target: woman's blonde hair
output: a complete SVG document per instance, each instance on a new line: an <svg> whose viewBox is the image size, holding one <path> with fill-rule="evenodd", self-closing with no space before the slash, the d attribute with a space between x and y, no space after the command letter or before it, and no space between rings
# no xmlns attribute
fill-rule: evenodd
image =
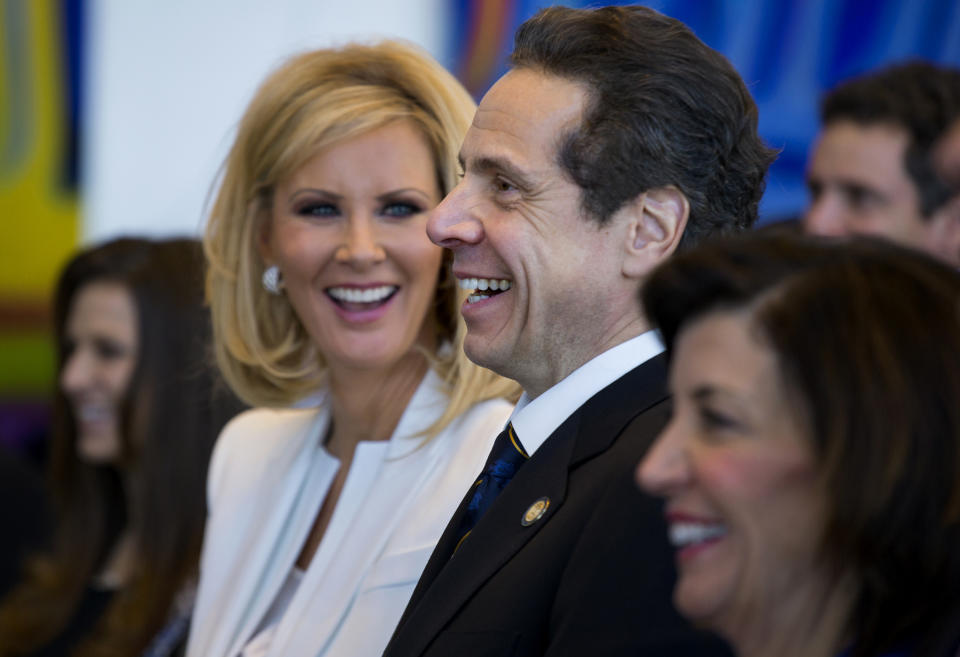
<svg viewBox="0 0 960 657"><path fill-rule="evenodd" d="M206 286L212 310L216 360L227 381L238 395L255 406L285 406L315 391L324 384L326 365L285 295L270 295L260 285L264 266L255 243L270 215L274 188L324 148L400 119L412 121L422 132L431 149L441 192L446 195L458 181L457 152L477 106L456 79L425 53L409 45L388 41L373 45L355 45L309 52L290 59L263 82L239 124L237 136L224 165L223 177L211 211L203 243L210 264ZM430 364L447 383L450 400L445 412L426 434L434 435L475 402L496 397L514 398L519 390L515 384L471 363L461 349L465 328L458 309L463 297L449 271L449 253L445 253L434 305L439 341L454 346L430 357Z"/></svg>

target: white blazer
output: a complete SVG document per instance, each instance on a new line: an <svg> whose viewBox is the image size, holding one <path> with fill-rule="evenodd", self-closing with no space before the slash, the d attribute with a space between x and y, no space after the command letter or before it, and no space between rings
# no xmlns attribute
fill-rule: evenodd
<svg viewBox="0 0 960 657"><path fill-rule="evenodd" d="M278 624L268 655L289 657L380 656L445 525L483 466L493 441L509 417L512 406L502 399L476 404L431 441L413 436L430 425L443 411L448 401L431 369L420 384L389 441L386 455L363 502L344 518L339 503L323 541L337 523L346 529L337 551L324 555L331 561L316 577L310 568ZM329 422L329 407L322 402L320 408L289 410L258 409L242 413L225 427L214 450L208 480L209 513L201 561L200 581L187 652L188 657L231 657L237 655L254 633L294 565L322 503L332 475L317 463L323 459L320 444ZM325 549L322 541L313 560Z"/></svg>

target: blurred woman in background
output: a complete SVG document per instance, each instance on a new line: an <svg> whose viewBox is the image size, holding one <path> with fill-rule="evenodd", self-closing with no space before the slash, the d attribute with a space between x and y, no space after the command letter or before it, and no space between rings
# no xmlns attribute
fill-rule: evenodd
<svg viewBox="0 0 960 657"><path fill-rule="evenodd" d="M805 657L954 656L960 640L960 274L922 255L887 244L865 241L831 243L772 235L757 235L709 246L676 256L652 275L642 295L646 315L662 332L670 353L674 416L641 465L637 476L643 488L666 497L666 517L680 572L673 598L679 610L693 621L726 637L742 657L801 655Z"/></svg>
<svg viewBox="0 0 960 657"><path fill-rule="evenodd" d="M54 312L59 384L54 404L49 478L57 528L48 550L30 558L22 580L0 606L0 655L167 655L183 644L202 537L204 514L203 490L209 453L220 427L241 407L221 384L218 392L209 353L210 319L203 305L203 258L199 242L187 240L154 241L121 239L79 253L66 265L57 285Z"/></svg>
<svg viewBox="0 0 960 657"><path fill-rule="evenodd" d="M200 587L188 651L192 657L359 655L380 656L443 529L466 492L464 484L481 471L492 442L508 418L517 386L467 361L461 347L464 330L457 305L463 302L443 251L428 240L424 227L430 212L458 181L457 152L476 105L455 79L427 55L408 45L387 43L308 52L289 61L265 80L242 118L213 208L205 238L217 358L227 381L244 400L261 407L230 422L217 443L209 478L210 512L202 559Z"/></svg>

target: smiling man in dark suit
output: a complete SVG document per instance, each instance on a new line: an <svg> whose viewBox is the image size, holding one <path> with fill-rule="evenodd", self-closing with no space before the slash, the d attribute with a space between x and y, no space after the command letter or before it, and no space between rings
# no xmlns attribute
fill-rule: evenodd
<svg viewBox="0 0 960 657"><path fill-rule="evenodd" d="M389 657L456 655L726 655L726 647L686 626L670 605L675 566L660 505L634 488L631 473L669 414L661 343L641 315L635 297L646 274L673 252L712 234L737 232L752 225L772 154L758 138L756 108L740 77L723 57L703 44L683 24L640 6L579 10L556 7L542 11L518 29L511 69L484 97L460 151L465 177L433 213L427 229L432 241L453 251L455 277L472 293L462 309L468 331L464 348L471 359L521 383L525 391L504 433L498 438L485 469L446 528L385 654Z"/></svg>

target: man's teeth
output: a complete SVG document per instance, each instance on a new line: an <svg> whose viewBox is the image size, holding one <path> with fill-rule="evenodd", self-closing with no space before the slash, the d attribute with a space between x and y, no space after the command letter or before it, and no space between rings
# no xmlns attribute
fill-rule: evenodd
<svg viewBox="0 0 960 657"><path fill-rule="evenodd" d="M461 289L468 290L472 290L485 291L489 290L496 291L505 291L511 288L511 281L506 279L467 278L463 279L459 279L459 285Z"/></svg>
<svg viewBox="0 0 960 657"><path fill-rule="evenodd" d="M328 289L328 294L335 299L346 302L355 303L372 303L379 302L387 298L397 290L397 286L387 285L376 287L363 289L348 287L334 287Z"/></svg>
<svg viewBox="0 0 960 657"><path fill-rule="evenodd" d="M675 523L670 525L669 532L669 537L671 544L675 547L684 547L688 545L703 542L725 535L727 530L723 525L709 525L689 523Z"/></svg>

